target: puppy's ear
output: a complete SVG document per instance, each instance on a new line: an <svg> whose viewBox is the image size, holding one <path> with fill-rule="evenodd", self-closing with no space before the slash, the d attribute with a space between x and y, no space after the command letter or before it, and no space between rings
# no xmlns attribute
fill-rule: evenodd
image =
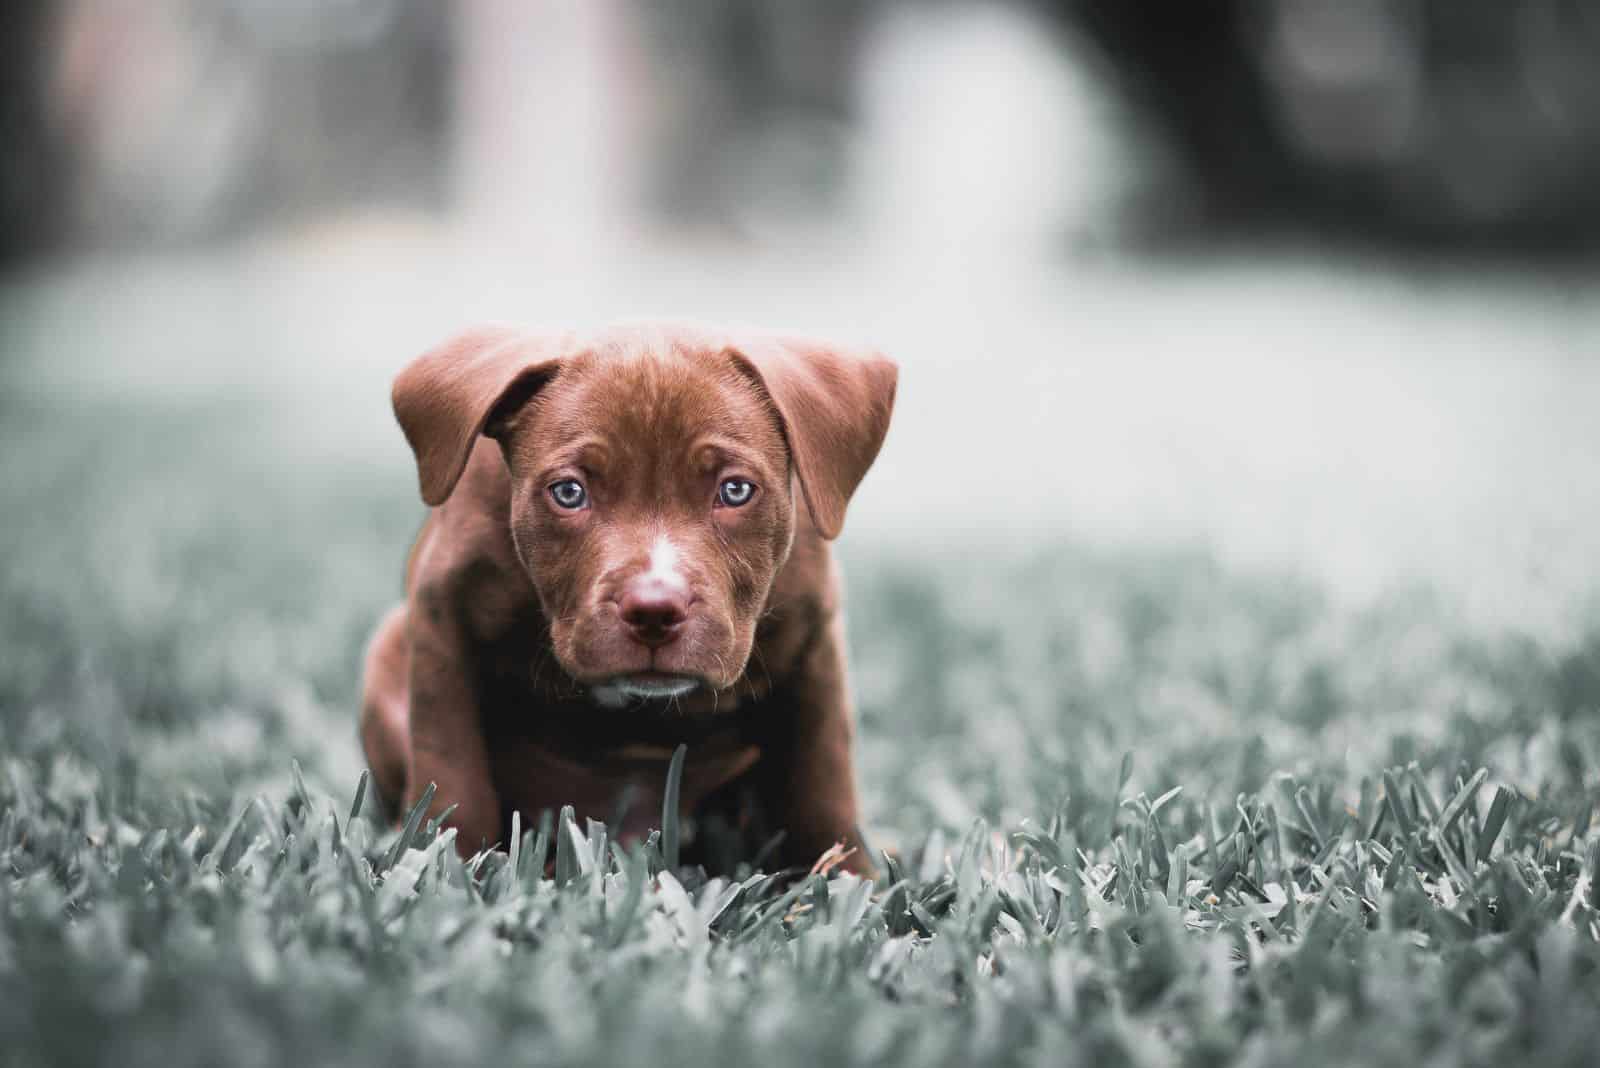
<svg viewBox="0 0 1600 1068"><path fill-rule="evenodd" d="M568 338L529 334L507 326L485 326L463 332L409 363L395 379L392 392L393 409L416 459L422 498L430 507L442 504L450 495L462 473L479 434L497 435L511 415L554 375L570 343Z"/></svg>
<svg viewBox="0 0 1600 1068"><path fill-rule="evenodd" d="M854 352L816 342L795 339L763 338L741 343L729 350L734 360L762 386L777 411L813 522L821 535L830 540L840 534L848 502L880 450L890 424L899 370L894 362L876 352Z"/></svg>

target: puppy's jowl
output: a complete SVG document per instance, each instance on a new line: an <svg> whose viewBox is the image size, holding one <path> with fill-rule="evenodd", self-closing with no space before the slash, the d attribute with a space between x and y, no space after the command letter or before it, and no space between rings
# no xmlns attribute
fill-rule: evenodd
<svg viewBox="0 0 1600 1068"><path fill-rule="evenodd" d="M659 819L668 757L679 742L689 745L681 796L699 861L723 869L783 831L774 865L810 863L836 841L856 849L846 865L865 872L871 864L859 844L851 752L853 730L836 571L827 542L839 534L848 502L879 451L890 421L898 372L888 359L808 341L676 328L621 328L594 335L532 335L501 327L469 331L412 362L394 382L394 410L415 455L428 516L407 562L407 599L382 621L367 654L361 736L378 788L407 808L434 782L436 812L451 806L462 853L505 839L513 810L526 820L567 803L632 839Z"/></svg>

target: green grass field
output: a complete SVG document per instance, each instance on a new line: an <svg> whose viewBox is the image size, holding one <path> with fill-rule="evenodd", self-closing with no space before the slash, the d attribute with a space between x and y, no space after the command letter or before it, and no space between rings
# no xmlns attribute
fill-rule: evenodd
<svg viewBox="0 0 1600 1068"><path fill-rule="evenodd" d="M397 837L356 801L355 683L360 650L375 617L397 595L402 554L420 516L403 452L283 456L289 418L263 398L41 387L15 373L0 391L0 557L0 1061L9 1064L973 1064L1596 1064L1600 1050L1600 617L1537 633L1467 621L1450 590L1402 583L1353 605L1307 577L1219 562L1200 549L1105 548L1044 537L999 553L881 534L845 539L864 800L889 876L878 886L816 876L784 888L758 873L730 882L672 868L666 845L624 854L597 824L531 826L512 849L463 866L427 826Z"/></svg>

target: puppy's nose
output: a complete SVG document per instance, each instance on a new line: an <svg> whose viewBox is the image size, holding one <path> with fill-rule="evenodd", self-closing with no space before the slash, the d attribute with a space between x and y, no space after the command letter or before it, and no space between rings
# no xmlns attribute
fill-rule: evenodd
<svg viewBox="0 0 1600 1068"><path fill-rule="evenodd" d="M667 644L673 640L687 619L689 603L687 593L680 586L645 577L630 584L619 601L619 611L622 619L629 627L635 639L648 646L655 647Z"/></svg>

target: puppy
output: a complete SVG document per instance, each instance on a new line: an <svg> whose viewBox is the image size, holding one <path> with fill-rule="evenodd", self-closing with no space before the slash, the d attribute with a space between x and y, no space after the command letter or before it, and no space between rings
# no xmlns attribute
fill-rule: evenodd
<svg viewBox="0 0 1600 1068"><path fill-rule="evenodd" d="M871 870L859 833L852 759L853 710L847 680L838 573L828 543L840 533L848 502L878 453L890 423L898 368L884 357L803 340L678 327L618 327L592 335L527 333L490 326L466 332L410 363L393 384L394 411L416 458L422 498L432 508L409 556L405 600L381 622L367 652L360 729L378 791L408 809L435 782L434 813L456 805L450 819L463 855L506 839L513 810L527 822L566 803L630 841L659 822L668 760L678 743L688 745L680 796L692 858L723 871L776 840L764 863L808 865L837 842L852 850L843 865L862 874Z"/></svg>

